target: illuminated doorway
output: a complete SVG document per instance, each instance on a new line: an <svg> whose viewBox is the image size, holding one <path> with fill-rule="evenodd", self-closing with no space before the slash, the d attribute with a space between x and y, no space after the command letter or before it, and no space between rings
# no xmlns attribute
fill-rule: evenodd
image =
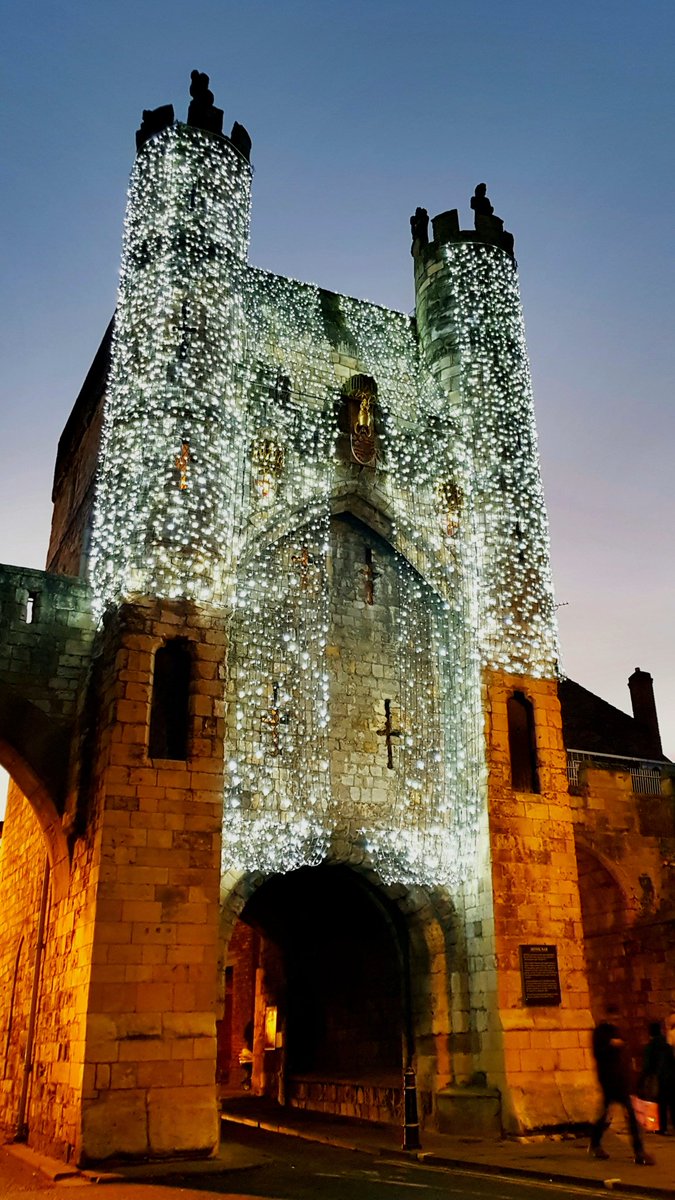
<svg viewBox="0 0 675 1200"><path fill-rule="evenodd" d="M399 1120L406 1006L405 933L399 913L361 876L344 866L321 866L270 877L248 900L229 942L227 964L231 994L223 1014L229 1025L219 1040L230 1059L219 1064L219 1074L234 1090L246 1084L246 1065L239 1060L249 1044L253 1055L252 1091L294 1106L375 1120Z"/></svg>

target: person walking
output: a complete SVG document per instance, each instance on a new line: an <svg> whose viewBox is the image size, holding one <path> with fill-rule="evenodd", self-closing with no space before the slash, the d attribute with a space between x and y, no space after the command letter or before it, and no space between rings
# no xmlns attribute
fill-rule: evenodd
<svg viewBox="0 0 675 1200"><path fill-rule="evenodd" d="M654 1094L649 1094L648 1099L655 1099L658 1106L658 1128L657 1133L663 1136L667 1135L668 1116L670 1115L671 1126L675 1127L675 1054L664 1033L661 1022L656 1021L649 1024L649 1040L644 1049L643 1063L638 1092L647 1090L650 1086L650 1081L654 1082Z"/></svg>
<svg viewBox="0 0 675 1200"><path fill-rule="evenodd" d="M624 1039L615 1020L619 1010L613 1005L608 1005L605 1019L598 1024L593 1033L592 1046L599 1084L603 1094L603 1108L598 1120L592 1125L589 1152L591 1156L601 1159L610 1158L600 1143L609 1123L607 1117L610 1107L616 1104L623 1108L627 1116L635 1162L640 1165L654 1165L654 1159L645 1151L640 1128L630 1099L630 1072Z"/></svg>

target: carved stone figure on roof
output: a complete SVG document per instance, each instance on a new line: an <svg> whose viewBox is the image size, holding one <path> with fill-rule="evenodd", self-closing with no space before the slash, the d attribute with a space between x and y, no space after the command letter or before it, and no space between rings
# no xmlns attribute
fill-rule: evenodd
<svg viewBox="0 0 675 1200"><path fill-rule="evenodd" d="M493 216L494 209L488 198L486 192L488 186L484 183L479 183L476 187L473 197L471 198L470 205L476 217L481 216Z"/></svg>
<svg viewBox="0 0 675 1200"><path fill-rule="evenodd" d="M429 217L426 209L418 206L410 219L411 232L414 252L415 246L420 249L428 244L428 231Z"/></svg>
<svg viewBox="0 0 675 1200"><path fill-rule="evenodd" d="M218 134L222 133L223 111L214 106L214 97L209 87L209 76L194 69L191 74L190 94L192 98L188 110L187 123L201 129Z"/></svg>

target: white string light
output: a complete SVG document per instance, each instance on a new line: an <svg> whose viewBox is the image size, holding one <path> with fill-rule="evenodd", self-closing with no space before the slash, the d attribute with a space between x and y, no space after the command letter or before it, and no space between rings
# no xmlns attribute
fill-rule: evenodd
<svg viewBox="0 0 675 1200"><path fill-rule="evenodd" d="M223 844L225 869L280 871L323 861L337 837L359 847L385 880L455 886L474 870L476 838L484 803L485 769L481 677L484 666L536 677L555 676L557 647L545 513L539 474L530 380L513 260L496 247L462 243L437 248L430 285L452 319L456 368L451 390L424 361L413 324L406 315L253 269L247 262L251 169L227 141L178 124L150 140L140 152L132 176L96 498L91 573L98 610L138 593L221 606L231 612ZM330 565L336 546L332 506L349 507L351 495L367 501L391 521L390 548L383 551L398 672L394 714L401 727L394 770L381 772L387 801L379 810L357 798L335 805L339 769L330 705L339 683L327 652L338 612ZM337 461L337 413L346 360L377 381L377 463L363 470Z"/></svg>

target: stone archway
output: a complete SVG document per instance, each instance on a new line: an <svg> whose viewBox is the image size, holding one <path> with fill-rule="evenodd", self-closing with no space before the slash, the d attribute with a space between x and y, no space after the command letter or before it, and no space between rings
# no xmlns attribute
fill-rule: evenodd
<svg viewBox="0 0 675 1200"><path fill-rule="evenodd" d="M317 867L303 867L284 875L242 877L226 894L222 914L223 941L228 943L223 960L223 991L219 1039L219 1076L226 1090L240 1090L244 1075L237 1058L247 1040L254 1050L253 1090L291 1105L375 1120L399 1121L403 1064L408 1051L414 1053L422 1112L429 1116L434 1108L433 1094L452 1079L452 1013L463 1001L451 997L448 958L457 948L454 916L447 896L430 897L423 889L384 884L368 866L329 862ZM265 1011L276 1007L280 1046L264 1050Z"/></svg>
<svg viewBox="0 0 675 1200"><path fill-rule="evenodd" d="M229 968L233 973L233 1017L237 1027L232 1029L231 1052L235 1057L252 1025L253 1090L299 1107L382 1120L399 1118L406 1002L403 958L394 914L363 877L343 866L303 867L286 875L274 875L258 888L245 906L232 940Z"/></svg>
<svg viewBox="0 0 675 1200"><path fill-rule="evenodd" d="M32 765L4 737L0 737L0 764L4 767L32 810L42 833L50 868L54 899L58 900L67 894L69 884L70 860L68 845L61 817L52 794Z"/></svg>
<svg viewBox="0 0 675 1200"><path fill-rule="evenodd" d="M626 954L625 939L628 922L628 908L625 895L616 878L595 852L578 842L576 848L585 955L591 1010L596 1021L603 1016L607 1004L628 1002L631 989L630 964Z"/></svg>

